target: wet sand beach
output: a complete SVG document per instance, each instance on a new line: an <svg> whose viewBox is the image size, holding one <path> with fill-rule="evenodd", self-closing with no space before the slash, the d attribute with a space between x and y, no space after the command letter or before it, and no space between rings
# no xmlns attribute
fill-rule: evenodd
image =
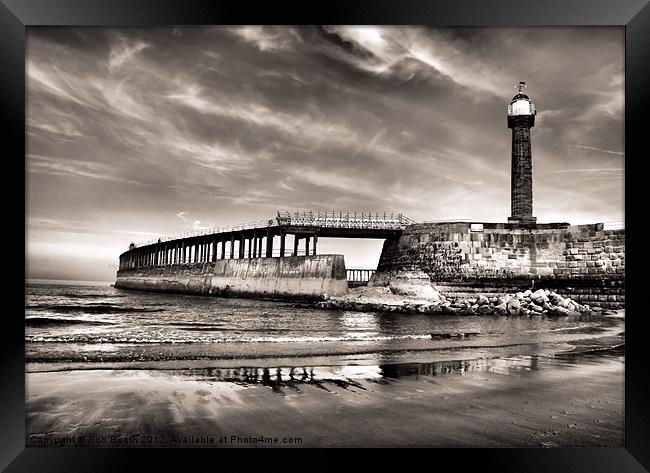
<svg viewBox="0 0 650 473"><path fill-rule="evenodd" d="M62 442L71 445L102 446L262 446L275 444L260 442L259 437L278 438L276 446L406 446L484 447L623 446L623 360L620 352L553 358L532 356L470 361L363 366L308 367L284 368L277 369L117 370L86 370L28 373L28 445L40 446Z"/></svg>

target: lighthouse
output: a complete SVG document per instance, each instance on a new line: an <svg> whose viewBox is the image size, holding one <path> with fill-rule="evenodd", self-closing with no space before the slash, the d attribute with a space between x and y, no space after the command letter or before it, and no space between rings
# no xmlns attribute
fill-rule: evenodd
<svg viewBox="0 0 650 473"><path fill-rule="evenodd" d="M535 122L536 110L534 104L527 95L522 92L526 86L524 81L517 84L518 92L513 98L508 106L507 117L508 126L512 131L511 193L511 215L508 219L508 223L536 223L536 218L532 214L532 165L531 142L531 130Z"/></svg>

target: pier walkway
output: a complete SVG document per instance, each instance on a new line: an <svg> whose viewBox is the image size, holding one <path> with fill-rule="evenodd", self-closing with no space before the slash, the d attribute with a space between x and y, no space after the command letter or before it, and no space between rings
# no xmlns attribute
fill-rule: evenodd
<svg viewBox="0 0 650 473"><path fill-rule="evenodd" d="M211 262L221 259L298 256L299 255L317 255L318 237L351 238L371 238L382 239L399 237L405 226L416 223L402 214L329 211L305 212L278 212L275 218L237 225L213 228L169 237L164 237L138 244L132 243L127 251L120 256L119 269L176 264ZM290 240L291 248L287 247L287 235L292 236Z"/></svg>

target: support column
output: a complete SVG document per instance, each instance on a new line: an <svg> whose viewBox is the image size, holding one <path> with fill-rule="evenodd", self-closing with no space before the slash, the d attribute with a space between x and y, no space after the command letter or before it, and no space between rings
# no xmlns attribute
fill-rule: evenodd
<svg viewBox="0 0 650 473"><path fill-rule="evenodd" d="M234 259L234 244L235 240L234 237L234 233L231 233L230 246L230 259Z"/></svg>
<svg viewBox="0 0 650 473"><path fill-rule="evenodd" d="M270 231L271 230L267 230L267 234L266 239L267 237L266 246L266 257L272 257L273 243L273 236Z"/></svg>
<svg viewBox="0 0 650 473"><path fill-rule="evenodd" d="M294 257L298 255L299 239L300 240L297 234L294 234L294 238L293 253Z"/></svg>
<svg viewBox="0 0 650 473"><path fill-rule="evenodd" d="M316 255L317 253L317 247L318 235L316 232L313 237L313 255Z"/></svg>
<svg viewBox="0 0 650 473"><path fill-rule="evenodd" d="M252 256L252 237L248 238L248 258L250 259Z"/></svg>
<svg viewBox="0 0 650 473"><path fill-rule="evenodd" d="M252 257L254 258L258 257L257 251L258 243L257 244L258 238L256 233L254 233L252 240L252 247L253 245L252 253Z"/></svg>
<svg viewBox="0 0 650 473"><path fill-rule="evenodd" d="M258 239L258 252L257 250L258 257L262 257L263 239L265 237L261 236Z"/></svg>
<svg viewBox="0 0 650 473"><path fill-rule="evenodd" d="M245 246L245 240L243 230L241 234L240 233L239 244L239 249L238 256L239 254L239 259L243 259L244 258Z"/></svg>
<svg viewBox="0 0 650 473"><path fill-rule="evenodd" d="M310 241L310 237L308 234L305 238L305 255L308 256L309 254Z"/></svg>
<svg viewBox="0 0 650 473"><path fill-rule="evenodd" d="M280 236L280 257L284 257L285 250L286 236L286 235L282 229Z"/></svg>

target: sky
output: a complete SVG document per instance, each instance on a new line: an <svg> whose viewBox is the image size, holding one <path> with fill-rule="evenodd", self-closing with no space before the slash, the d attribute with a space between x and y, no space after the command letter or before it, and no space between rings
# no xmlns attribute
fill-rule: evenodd
<svg viewBox="0 0 650 473"><path fill-rule="evenodd" d="M273 218L278 210L320 210L400 212L417 221L462 220L505 222L510 214L511 130L507 129L506 110L520 80L539 111L532 132L534 214L540 222L596 223L624 221L624 29L616 27L439 28L366 26L99 28L29 27L27 34L26 94L27 276L35 278L114 281L119 256L131 243L210 227ZM347 267L375 267L382 241L320 240L319 253L344 253Z"/></svg>

